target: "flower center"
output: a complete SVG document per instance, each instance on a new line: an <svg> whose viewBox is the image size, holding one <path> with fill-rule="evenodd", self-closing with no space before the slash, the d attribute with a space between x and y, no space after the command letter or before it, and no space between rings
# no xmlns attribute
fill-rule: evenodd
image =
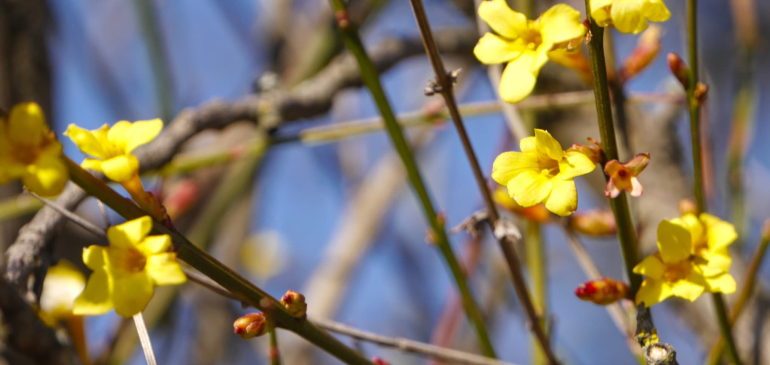
<svg viewBox="0 0 770 365"><path fill-rule="evenodd" d="M667 264L665 270L663 274L663 279L668 282L672 283L681 280L686 279L689 275L691 270L691 266L688 260L684 260L675 264Z"/></svg>
<svg viewBox="0 0 770 365"><path fill-rule="evenodd" d="M520 37L528 50L534 50L538 48L542 42L542 36L539 30L532 29L527 29Z"/></svg>
<svg viewBox="0 0 770 365"><path fill-rule="evenodd" d="M123 258L120 263L121 268L130 273L135 273L143 271L145 267L146 263L146 257L139 251L136 249L131 248L123 250Z"/></svg>
<svg viewBox="0 0 770 365"><path fill-rule="evenodd" d="M539 159L538 163L540 170L540 174L545 176L549 178L555 177L560 172L559 167L558 161L548 158L544 159Z"/></svg>
<svg viewBox="0 0 770 365"><path fill-rule="evenodd" d="M12 158L22 164L27 165L33 164L37 159L39 152L40 148L33 146L16 145L11 148L11 154Z"/></svg>

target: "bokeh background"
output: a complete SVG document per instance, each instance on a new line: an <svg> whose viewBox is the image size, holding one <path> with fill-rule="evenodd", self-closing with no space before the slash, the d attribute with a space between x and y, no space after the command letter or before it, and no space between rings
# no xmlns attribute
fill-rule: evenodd
<svg viewBox="0 0 770 365"><path fill-rule="evenodd" d="M414 195L401 175L386 134L381 132L336 143L314 145L296 141L269 147L262 159L251 158L163 178L148 175L144 184L167 195L184 177L200 188L195 204L178 219L185 232L205 240L212 253L278 297L290 288L307 294L309 307L322 306L330 318L371 332L429 342L444 330L437 327L453 301L453 285L437 250L425 241L426 224ZM33 97L45 105L51 126L61 134L71 122L92 130L105 123L161 117L168 122L184 108L199 106L214 99L234 101L267 88L297 88L344 49L333 28L333 14L324 0L63 0L18 2L5 0L0 10L10 29L32 29L42 50L29 54L31 71L5 77L1 106ZM701 72L710 88L706 116L711 167L708 192L711 212L727 220L742 216L740 254L750 257L762 221L770 216L770 149L763 141L770 136L768 87L770 75L768 46L770 2L762 0L700 1ZM244 341L232 334L232 321L246 310L188 283L162 303L156 297L148 310L158 313L151 334L160 364L264 364L267 338ZM559 227L545 226L543 240L547 247L549 312L553 320L553 342L560 357L570 364L630 364L635 362L604 308L577 299L572 291L585 280ZM435 202L453 227L483 205L455 130L446 124L409 132L419 142L415 150ZM521 308L499 264L500 250L488 236L481 243L481 264L471 279L478 300L485 309L499 357L518 364L529 364L531 344ZM674 51L686 57L684 1L668 0L672 18L664 24L660 55L644 72L625 86L628 93L676 93L679 87L668 70L664 55ZM387 39L420 36L408 1L352 0L361 15L363 38L368 47ZM656 305L653 311L660 336L676 348L680 364L702 364L710 347L704 339L715 337L686 320L687 305ZM122 319L112 314L87 319L87 336L91 358L141 365L145 359ZM387 93L397 112L418 111L433 100L422 91L433 72L426 57L422 55L404 60L381 76ZM332 110L314 118L288 122L272 133L288 137L305 128L374 117L378 112L367 90L351 87L335 95ZM487 175L497 153L516 148L501 112L467 117L469 134ZM598 135L588 106L543 113L538 119L561 139L563 147ZM448 67L463 69L457 89L461 103L495 99L486 71L469 53L447 55ZM475 27L472 0L424 0L434 30ZM667 104L634 104L642 131L645 121L665 109L672 121L671 142L681 144L683 166L689 166L689 124L683 108ZM255 133L253 124L245 123L202 134L186 145L184 154L215 150L242 143ZM616 238L582 238L605 276L623 278L622 262ZM279 333L283 354L288 364L338 364L336 360L318 350L310 351L289 333ZM539 82L538 93L587 89L571 72L549 64ZM81 247L92 243L93 237L69 225L57 241L57 255L77 261ZM395 364L424 364L426 359L342 338L370 356L380 356ZM592 181L602 180L597 170L591 180L578 180L580 210L607 206ZM461 314L453 321L460 325L448 345L477 352L472 332ZM618 60L624 59L636 44L637 36L613 34ZM88 201L77 211L95 222L102 221L96 203ZM451 237L456 253L468 252L470 237L462 232ZM206 215L220 191L231 192L231 200L215 208L222 214ZM731 150L737 146L746 150L737 171L729 168ZM10 222L3 232L6 244L25 217ZM737 123L748 125L744 141L733 142ZM84 156L66 139L65 152L76 161ZM754 357L767 359L767 350L755 344ZM547 1L534 1L538 14L552 4ZM764 265L762 282L770 276L770 265ZM354 239L356 225L368 228ZM14 54L0 55L9 65ZM688 182L691 168L681 169ZM571 3L583 13L582 2ZM651 150L653 167L658 151ZM669 178L658 174L646 180ZM748 12L736 10L748 3ZM753 323L765 322L762 314Z"/></svg>

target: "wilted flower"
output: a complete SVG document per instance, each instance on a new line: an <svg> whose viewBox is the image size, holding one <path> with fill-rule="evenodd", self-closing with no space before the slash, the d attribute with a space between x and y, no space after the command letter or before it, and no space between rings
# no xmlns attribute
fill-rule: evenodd
<svg viewBox="0 0 770 365"><path fill-rule="evenodd" d="M637 197L641 196L643 191L642 186L637 177L646 167L649 162L650 158L648 153L640 153L627 163L623 165L616 160L609 161L605 166L605 173L610 177L604 192L605 196L611 198L616 198L622 190L628 191L632 197Z"/></svg>
<svg viewBox="0 0 770 365"><path fill-rule="evenodd" d="M671 14L662 0L589 0L591 15L599 26L603 26L614 25L620 32L637 34L645 30L648 26L648 21L661 22L668 20Z"/></svg>
<svg viewBox="0 0 770 365"><path fill-rule="evenodd" d="M14 106L7 118L0 114L0 185L20 178L26 188L32 192L45 197L50 197L60 194L69 178L68 172L62 160L62 147L46 124L44 114L37 103L22 103Z"/></svg>
<svg viewBox="0 0 770 365"><path fill-rule="evenodd" d="M575 290L575 295L582 300L592 302L599 305L608 305L626 297L629 289L625 283L608 278L599 278L601 279L592 280L582 284Z"/></svg>
<svg viewBox="0 0 770 365"><path fill-rule="evenodd" d="M267 328L265 315L262 313L249 313L237 319L234 323L234 333L238 335L243 339L249 339L261 336L267 333Z"/></svg>
<svg viewBox="0 0 770 365"><path fill-rule="evenodd" d="M521 101L531 93L535 85L538 72L548 60L551 51L567 47L571 40L584 37L586 29L582 24L581 13L567 5L561 4L553 6L534 21L528 20L524 14L511 10L505 0L483 1L478 9L479 15L497 34L487 33L480 39L473 52L483 64L495 64L508 63L504 70L499 88L501 98L507 102L514 103Z"/></svg>
<svg viewBox="0 0 770 365"><path fill-rule="evenodd" d="M103 314L114 308L116 313L125 317L130 317L142 312L153 295L155 286L183 284L187 279L176 259L176 253L168 252L171 247L171 239L169 235L147 236L152 228L152 220L148 215L116 226L110 227L107 232L110 247L90 246L83 250L83 262L93 271L82 294L75 301L73 313L85 315L98 315Z"/></svg>
<svg viewBox="0 0 770 365"><path fill-rule="evenodd" d="M520 143L521 152L506 152L498 156L495 160L493 166L492 178L501 185L507 186L509 195L522 207L529 207L542 202L549 211L561 216L568 216L577 209L577 192L573 178L594 171L595 165L586 155L576 151L563 151L560 144L545 130L535 129L535 136L522 139Z"/></svg>
<svg viewBox="0 0 770 365"><path fill-rule="evenodd" d="M604 164L605 159L601 144L601 143L590 137L586 139L591 145L574 144L566 151L576 151L582 153L587 156L590 160L596 164Z"/></svg>
<svg viewBox="0 0 770 365"><path fill-rule="evenodd" d="M49 267L43 283L43 290L40 299L40 316L49 326L54 327L59 321L67 318L73 315L73 304L78 295L82 292L86 284L86 280L83 273L69 261L62 259L56 265Z"/></svg>
<svg viewBox="0 0 770 365"><path fill-rule="evenodd" d="M576 231L586 235L596 236L611 235L616 233L616 225L614 216L612 211L607 209L593 209L588 211L578 212L569 217L570 227Z"/></svg>
<svg viewBox="0 0 770 365"><path fill-rule="evenodd" d="M305 297L301 294L291 290L288 290L285 295L281 299L281 303L288 313L294 317L301 318L305 316L307 311L307 305L305 299Z"/></svg>

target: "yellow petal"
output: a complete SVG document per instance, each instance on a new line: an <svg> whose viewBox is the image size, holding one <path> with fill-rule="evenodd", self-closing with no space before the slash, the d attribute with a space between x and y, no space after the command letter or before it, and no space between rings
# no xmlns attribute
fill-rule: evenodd
<svg viewBox="0 0 770 365"><path fill-rule="evenodd" d="M566 180L556 178L558 179L551 179L552 189L550 194L545 201L545 207L551 212L560 216L567 216L571 214L576 210L578 200L575 183L572 179Z"/></svg>
<svg viewBox="0 0 770 365"><path fill-rule="evenodd" d="M666 299L672 295L672 292L670 286L666 285L661 281L647 278L643 281L636 295L635 300L637 304L644 302L646 307L649 307Z"/></svg>
<svg viewBox="0 0 770 365"><path fill-rule="evenodd" d="M524 137L520 142L520 148L521 152L536 152L537 145L536 143L536 139L533 135L529 137Z"/></svg>
<svg viewBox="0 0 770 365"><path fill-rule="evenodd" d="M86 158L81 164L82 168L96 171L103 172L102 167L102 162L101 160Z"/></svg>
<svg viewBox="0 0 770 365"><path fill-rule="evenodd" d="M691 252L692 243L690 234L686 227L681 224L667 220L663 220L659 225L657 231L658 246L662 261L667 264L678 263L688 258Z"/></svg>
<svg viewBox="0 0 770 365"><path fill-rule="evenodd" d="M35 103L21 103L15 105L11 110L8 119L8 133L7 137L15 144L21 144L29 146L38 146L49 132L48 126L46 124L43 112L39 105Z"/></svg>
<svg viewBox="0 0 770 365"><path fill-rule="evenodd" d="M101 270L103 271L105 264L105 247L93 245L83 248L82 258L85 265L92 270L96 271Z"/></svg>
<svg viewBox="0 0 770 365"><path fill-rule="evenodd" d="M705 291L705 287L697 283L692 282L688 280L679 280L670 284L673 295L691 301L693 301L699 297Z"/></svg>
<svg viewBox="0 0 770 365"><path fill-rule="evenodd" d="M718 292L728 294L735 293L737 285L735 279L728 273L724 273L714 277L706 277L706 281L708 285L708 291L714 293Z"/></svg>
<svg viewBox="0 0 770 365"><path fill-rule="evenodd" d="M580 12L565 4L556 4L540 16L539 20L542 25L541 32L543 39L555 43L566 42L583 36L587 30L582 24L582 18Z"/></svg>
<svg viewBox="0 0 770 365"><path fill-rule="evenodd" d="M614 0L590 0L591 15L599 26L605 27L611 23L611 19L609 9Z"/></svg>
<svg viewBox="0 0 770 365"><path fill-rule="evenodd" d="M177 285L186 282L186 277L180 266L176 260L176 255L173 253L163 253L150 256L148 259L146 269L148 274L153 280L155 284L159 286L166 285Z"/></svg>
<svg viewBox="0 0 770 365"><path fill-rule="evenodd" d="M540 129L535 129L535 134L537 149L540 154L556 161L562 160L564 153L561 146L557 140L551 136L551 134L544 130Z"/></svg>
<svg viewBox="0 0 770 365"><path fill-rule="evenodd" d="M43 197L52 197L60 194L64 188L69 178L68 172L61 158L61 145L54 141L38 158L35 162L27 167L27 171L22 177L24 185L31 191Z"/></svg>
<svg viewBox="0 0 770 365"><path fill-rule="evenodd" d="M667 20L670 18L671 14L662 0L648 0L644 6L642 10L643 15L649 20L655 22L662 22Z"/></svg>
<svg viewBox="0 0 770 365"><path fill-rule="evenodd" d="M74 124L70 124L64 134L64 135L69 137L72 141L83 153L102 159L108 158L105 152L104 146L102 144L92 132L79 127Z"/></svg>
<svg viewBox="0 0 770 365"><path fill-rule="evenodd" d="M114 288L112 293L112 297L116 313L124 317L131 317L143 311L154 294L154 288L152 280L146 272L142 272L126 275L122 275L114 278Z"/></svg>
<svg viewBox="0 0 770 365"><path fill-rule="evenodd" d="M111 279L104 270L98 270L93 272L89 278L85 288L81 294L76 298L73 307L73 314L78 315L101 315L113 308L113 302L110 294L112 290L111 285Z"/></svg>
<svg viewBox="0 0 770 365"><path fill-rule="evenodd" d="M598 9L612 5L613 1L616 1L614 0L590 0L589 3L592 12L596 11Z"/></svg>
<svg viewBox="0 0 770 365"><path fill-rule="evenodd" d="M720 249L714 250L707 250L700 253L700 256L704 258L708 262L708 266L720 269L722 271L727 271L731 268L732 261L731 257L727 248L725 247Z"/></svg>
<svg viewBox="0 0 770 365"><path fill-rule="evenodd" d="M0 156L0 185L2 185L21 177L27 172L27 165L20 163L14 159L10 158L10 156Z"/></svg>
<svg viewBox="0 0 770 365"><path fill-rule="evenodd" d="M507 186L510 194L518 204L524 207L529 207L538 204L548 197L551 192L553 185L549 179L538 173L531 171L524 171L511 180Z"/></svg>
<svg viewBox="0 0 770 365"><path fill-rule="evenodd" d="M140 146L150 142L156 138L163 128L163 123L161 119L152 119L154 120L137 121L131 124L130 128L126 132L126 136L125 153L130 153Z"/></svg>
<svg viewBox="0 0 770 365"><path fill-rule="evenodd" d="M127 181L134 177L139 171L139 163L136 157L132 155L121 155L101 162L101 168L105 175L111 180L117 182L122 182Z"/></svg>
<svg viewBox="0 0 770 365"><path fill-rule="evenodd" d="M610 10L613 24L620 32L637 34L647 29L648 23L642 12L643 5L648 0L624 0L622 1L614 1Z"/></svg>
<svg viewBox="0 0 770 365"><path fill-rule="evenodd" d="M169 235L159 235L155 236L149 236L144 239L138 246L145 254L149 256L155 254L163 253L167 251L171 246L171 239Z"/></svg>
<svg viewBox="0 0 770 365"><path fill-rule="evenodd" d="M737 233L733 225L727 222L723 221L716 217L705 213L700 214L700 220L706 227L708 247L713 250L724 248L728 246L738 238Z"/></svg>
<svg viewBox="0 0 770 365"><path fill-rule="evenodd" d="M507 62L517 57L521 54L521 47L515 43L502 38L491 33L486 33L478 42L474 49L474 54L479 61L484 64L499 64Z"/></svg>
<svg viewBox="0 0 770 365"><path fill-rule="evenodd" d="M650 278L655 279L661 279L665 271L665 266L661 260L655 255L650 255L644 259L633 268L633 272L637 274L644 275Z"/></svg>
<svg viewBox="0 0 770 365"><path fill-rule="evenodd" d="M589 157L582 153L577 151L568 151L564 153L564 158L559 161L559 171L558 177L562 179L571 179L575 177L587 174L595 169L596 165Z"/></svg>
<svg viewBox="0 0 770 365"><path fill-rule="evenodd" d="M128 221L122 224L110 227L107 232L109 241L111 245L120 248L132 248L142 242L152 228L152 219L148 216L143 216L143 217Z"/></svg>
<svg viewBox="0 0 770 365"><path fill-rule="evenodd" d="M687 227L690 232L693 244L700 242L704 238L705 228L699 219L693 214L688 213L680 218L676 218L672 220L673 222L680 223Z"/></svg>
<svg viewBox="0 0 770 365"><path fill-rule="evenodd" d="M525 51L519 57L508 63L503 72L499 88L500 97L505 101L511 103L517 103L530 95L534 88L539 70L547 60L547 54L542 62L535 52Z"/></svg>
<svg viewBox="0 0 770 365"><path fill-rule="evenodd" d="M495 32L507 38L512 39L518 38L520 34L527 29L527 19L525 15L514 11L510 9L505 0L492 0L490 1L484 1L480 4L478 12L480 18L486 22Z"/></svg>
<svg viewBox="0 0 770 365"><path fill-rule="evenodd" d="M517 152L504 152L495 159L493 166L492 178L498 183L502 185L507 185L509 181L524 171L538 171L537 155Z"/></svg>

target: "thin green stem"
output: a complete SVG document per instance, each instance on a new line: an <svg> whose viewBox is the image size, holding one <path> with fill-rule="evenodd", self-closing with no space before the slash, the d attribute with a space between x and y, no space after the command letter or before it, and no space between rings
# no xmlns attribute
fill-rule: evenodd
<svg viewBox="0 0 770 365"><path fill-rule="evenodd" d="M286 312L280 302L204 251L200 249L172 228L166 227L161 223L153 221L153 231L159 234L166 234L170 236L177 252L178 257L231 292L243 301L260 310L265 311L275 308L279 310L273 310L277 326L293 332L300 336L344 362L351 365L374 365L354 350L349 348L309 321L296 318ZM68 158L63 157L65 164L70 174L71 180L91 195L100 200L126 219L136 219L147 214L131 201L118 194L102 181L83 169L79 165Z"/></svg>
<svg viewBox="0 0 770 365"><path fill-rule="evenodd" d="M526 261L530 276L530 284L533 289L533 304L539 318L539 326L544 329L546 337L548 337L546 321L547 305L547 266L544 243L541 238L541 226L537 221L531 220L527 220L527 224L525 236L525 243ZM532 354L532 364L545 364L548 359L542 350L538 341L534 338Z"/></svg>
<svg viewBox="0 0 770 365"><path fill-rule="evenodd" d="M269 361L271 365L281 365L280 354L278 348L277 332L276 330L274 316L271 314L269 314L266 319L267 323L267 327L269 336L269 344L268 355Z"/></svg>
<svg viewBox="0 0 770 365"><path fill-rule="evenodd" d="M344 42L357 61L364 85L369 89L385 122L386 127L392 142L404 164L409 179L413 188L418 196L426 216L432 228L433 237L451 272L463 302L464 307L470 321L474 325L483 353L490 357L495 357L495 353L480 311L474 300L463 271L451 247L443 224L439 220L425 184L419 171L414 157L393 112L389 102L380 83L376 68L367 54L354 24L348 19L345 6L342 0L331 0L332 8L336 12L339 28Z"/></svg>
<svg viewBox="0 0 770 365"><path fill-rule="evenodd" d="M770 241L770 234L763 234L761 241L758 245L749 265L743 284L742 284L739 296L730 314L729 321L729 325L733 325L738 319L749 300L754 290L758 272L765 257ZM716 365L719 363L724 345L724 338L720 338L714 346L710 354L708 364L711 365ZM767 220L765 229L770 228L770 220Z"/></svg>
<svg viewBox="0 0 770 365"><path fill-rule="evenodd" d="M156 13L150 0L135 0L134 4L137 12L137 16L141 22L140 26L148 48L156 89L158 106L161 118L166 122L170 121L172 116L173 103L172 98L172 82L171 75L168 69L166 53L163 47L161 32L156 19Z"/></svg>
<svg viewBox="0 0 770 365"><path fill-rule="evenodd" d="M612 114L603 45L604 28L597 25L593 18L589 14L590 29L592 36L589 46L589 51L594 87L595 101L603 151L608 160L618 159L618 151ZM630 294L633 298L641 285L642 277L632 272L639 260L637 240L625 191L618 198L610 199L610 204L614 214L617 226L617 231L627 273L630 283ZM586 8L590 9L589 2L586 0Z"/></svg>

